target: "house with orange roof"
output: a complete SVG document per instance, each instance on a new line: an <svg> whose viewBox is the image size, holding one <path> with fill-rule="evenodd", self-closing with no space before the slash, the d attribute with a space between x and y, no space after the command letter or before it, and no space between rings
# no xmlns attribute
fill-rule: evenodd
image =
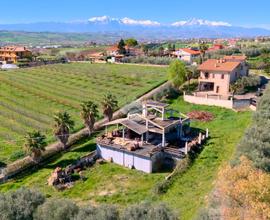
<svg viewBox="0 0 270 220"><path fill-rule="evenodd" d="M212 51L216 51L220 50L225 49L224 45L222 44L214 44L212 47L208 48L207 52L208 50L209 52Z"/></svg>
<svg viewBox="0 0 270 220"><path fill-rule="evenodd" d="M225 98L230 96L230 85L234 82L239 78L248 75L248 66L246 63L246 57L241 55L242 56L226 56L222 59L210 59L201 64L198 68L200 72L198 91L208 95L217 95Z"/></svg>
<svg viewBox="0 0 270 220"><path fill-rule="evenodd" d="M173 56L174 56L183 61L189 63L193 63L194 61L194 59L198 58L200 56L201 52L199 51L188 48L182 48L180 49L179 49L173 52Z"/></svg>
<svg viewBox="0 0 270 220"><path fill-rule="evenodd" d="M143 55L143 51L139 48L127 46L125 46L126 54L124 55L129 56L134 56ZM115 56L120 55L119 52L118 46L117 45L113 45L113 46L108 47L106 51L107 55L110 56Z"/></svg>
<svg viewBox="0 0 270 220"><path fill-rule="evenodd" d="M29 51L26 47L16 46L7 46L3 47L0 47L0 62L13 63L18 63L16 62L20 59L28 58L31 57L32 54L30 50Z"/></svg>

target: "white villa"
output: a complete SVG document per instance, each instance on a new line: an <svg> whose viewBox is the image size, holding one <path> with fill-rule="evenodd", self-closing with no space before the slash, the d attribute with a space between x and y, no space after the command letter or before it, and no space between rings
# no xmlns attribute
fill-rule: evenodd
<svg viewBox="0 0 270 220"><path fill-rule="evenodd" d="M182 48L178 50L177 50L174 52L173 53L174 56L183 61L189 63L193 63L195 59L199 57L201 53L200 51L194 50L187 48Z"/></svg>

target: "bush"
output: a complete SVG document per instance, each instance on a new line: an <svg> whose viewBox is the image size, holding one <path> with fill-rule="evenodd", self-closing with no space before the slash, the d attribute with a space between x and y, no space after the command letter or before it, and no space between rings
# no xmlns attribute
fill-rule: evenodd
<svg viewBox="0 0 270 220"><path fill-rule="evenodd" d="M270 87L268 86L258 104L256 113L254 114L253 123L251 127L247 130L243 138L237 148L237 157L238 159L242 154L252 161L257 168L270 172L270 136L269 132L270 128Z"/></svg>
<svg viewBox="0 0 270 220"><path fill-rule="evenodd" d="M34 190L24 189L26 188L24 188L19 189L19 190L5 194L1 194L0 197L0 214L1 220L29 220L33 219L33 214L37 207L42 204L45 200L44 196L40 193Z"/></svg>
<svg viewBox="0 0 270 220"><path fill-rule="evenodd" d="M250 76L246 76L239 78L233 85L232 83L231 89L233 88L235 94L243 94L249 91L250 90L256 90L259 85L261 84L261 80L259 76L255 75L248 75Z"/></svg>
<svg viewBox="0 0 270 220"><path fill-rule="evenodd" d="M178 219L174 213L163 204L159 204L154 206L152 206L148 203L142 203L140 204L131 206L126 209L123 214L122 219L125 220L136 220L140 219L145 220L154 220L152 219L159 220L174 220Z"/></svg>
<svg viewBox="0 0 270 220"><path fill-rule="evenodd" d="M35 219L38 220L73 220L74 218L78 213L79 209L71 200L63 199L51 199L46 201L43 205L39 206L35 215Z"/></svg>
<svg viewBox="0 0 270 220"><path fill-rule="evenodd" d="M106 205L102 205L98 207L89 206L85 207L84 207L79 210L78 214L75 218L75 220L92 220L96 219L101 220L118 220L119 218L119 213L116 207L114 206Z"/></svg>

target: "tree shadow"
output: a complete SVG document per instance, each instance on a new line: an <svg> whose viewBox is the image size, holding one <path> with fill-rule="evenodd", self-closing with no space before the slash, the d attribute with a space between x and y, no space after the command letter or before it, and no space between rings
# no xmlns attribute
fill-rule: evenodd
<svg viewBox="0 0 270 220"><path fill-rule="evenodd" d="M89 153L94 150L96 149L96 143L90 143L86 144L81 147L76 148L70 151L73 152L81 152L81 153L85 152L89 152Z"/></svg>
<svg viewBox="0 0 270 220"><path fill-rule="evenodd" d="M67 166L75 163L79 158L75 158L77 159L65 159L60 161L56 163L48 164L43 166L43 168L52 169L56 168L57 167L65 168Z"/></svg>
<svg viewBox="0 0 270 220"><path fill-rule="evenodd" d="M7 166L7 164L3 162L0 161L0 168L3 168Z"/></svg>

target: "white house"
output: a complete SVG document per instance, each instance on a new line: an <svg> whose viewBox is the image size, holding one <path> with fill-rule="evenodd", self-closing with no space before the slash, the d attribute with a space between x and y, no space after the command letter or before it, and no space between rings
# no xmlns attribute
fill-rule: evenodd
<svg viewBox="0 0 270 220"><path fill-rule="evenodd" d="M173 55L179 59L188 63L193 63L195 59L199 57L201 53L202 52L194 50L187 48L182 48L178 50L177 49L174 53L173 51Z"/></svg>

